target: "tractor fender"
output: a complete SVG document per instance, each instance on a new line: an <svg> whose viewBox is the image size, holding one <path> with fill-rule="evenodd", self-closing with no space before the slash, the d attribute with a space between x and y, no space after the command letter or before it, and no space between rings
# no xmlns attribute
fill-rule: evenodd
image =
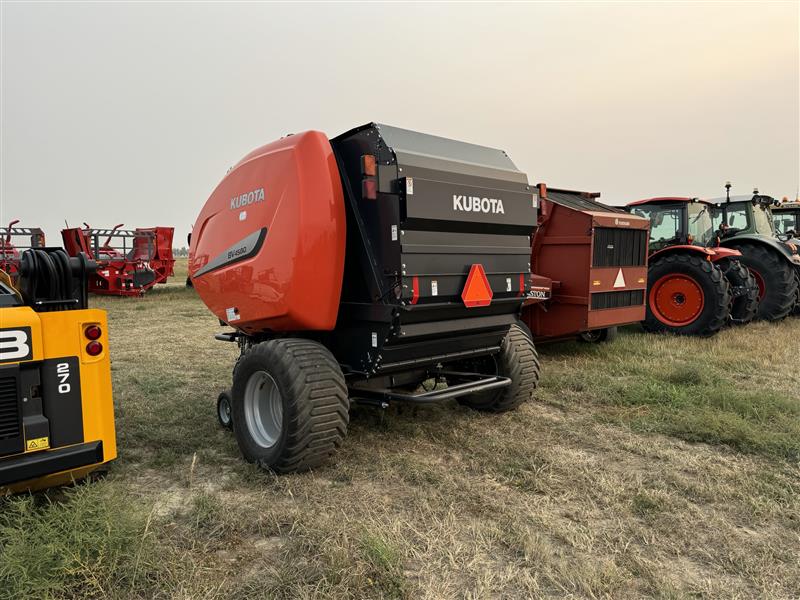
<svg viewBox="0 0 800 600"><path fill-rule="evenodd" d="M721 244L727 246L737 245L742 242L758 244L771 249L784 257L793 267L800 267L800 254L798 254L798 248L797 244L791 243L787 243L771 237L754 234L741 234L726 240L722 240Z"/></svg>
<svg viewBox="0 0 800 600"><path fill-rule="evenodd" d="M741 255L740 251L727 248L711 248L695 245L673 245L656 252L649 256L649 261L671 254L685 252L693 252L705 256L708 261L715 262L723 259Z"/></svg>

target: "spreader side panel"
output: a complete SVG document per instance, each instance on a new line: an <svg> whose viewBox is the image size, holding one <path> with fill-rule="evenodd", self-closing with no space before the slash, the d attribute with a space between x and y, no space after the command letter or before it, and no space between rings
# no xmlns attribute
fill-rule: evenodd
<svg viewBox="0 0 800 600"><path fill-rule="evenodd" d="M226 175L207 201L194 226L190 249L189 272L196 290L208 307L223 321L247 333L262 331L332 330L335 325L341 290L345 248L346 226L341 180L329 141L323 133L311 131L289 136L251 152Z"/></svg>

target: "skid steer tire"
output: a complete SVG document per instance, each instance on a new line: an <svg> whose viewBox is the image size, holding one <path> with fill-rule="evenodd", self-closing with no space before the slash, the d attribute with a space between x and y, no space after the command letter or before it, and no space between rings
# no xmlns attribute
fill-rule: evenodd
<svg viewBox="0 0 800 600"><path fill-rule="evenodd" d="M646 331L660 333L664 332L682 335L690 335L706 337L716 334L726 323L730 315L731 297L729 284L719 267L695 253L676 253L655 259L648 268L648 283L646 316L643 326Z"/></svg>
<svg viewBox="0 0 800 600"><path fill-rule="evenodd" d="M457 400L462 404L476 410L499 413L512 410L532 398L539 381L540 367L538 356L530 333L518 325L512 325L502 343L500 352L492 357L495 373L513 380L509 386L487 392L462 396Z"/></svg>
<svg viewBox="0 0 800 600"><path fill-rule="evenodd" d="M741 261L754 274L760 289L760 301L756 315L757 319L773 321L783 319L792 311L797 299L797 280L795 276L795 268L782 256L778 252L757 244L743 244L733 246L742 253Z"/></svg>
<svg viewBox="0 0 800 600"><path fill-rule="evenodd" d="M238 361L234 370L232 393L232 412L233 430L241 451L246 460L279 473L302 471L317 467L327 461L342 443L349 423L349 400L344 377L338 364L329 351L319 343L305 339L281 338L260 343L250 348Z"/></svg>
<svg viewBox="0 0 800 600"><path fill-rule="evenodd" d="M731 307L730 322L735 325L743 325L752 321L756 315L759 303L759 289L755 278L748 268L736 259L725 259L717 263L722 270L731 287L733 298ZM738 290L738 294L733 291Z"/></svg>

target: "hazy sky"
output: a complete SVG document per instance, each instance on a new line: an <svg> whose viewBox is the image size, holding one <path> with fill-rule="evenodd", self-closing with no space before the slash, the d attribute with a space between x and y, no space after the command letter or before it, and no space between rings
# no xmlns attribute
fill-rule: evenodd
<svg viewBox="0 0 800 600"><path fill-rule="evenodd" d="M794 195L800 182L799 3L625 3L455 4L280 4L254 3L2 4L2 136L0 222L21 218L21 225L44 227L51 243L59 244L62 224L89 221L94 227L174 225L179 247L208 195L230 167L252 149L290 132L317 128L332 136L365 122L377 121L504 149L534 183L602 192L602 200L616 204L651 195L720 196L726 179L733 180L735 193L748 193L754 185L773 196Z"/></svg>

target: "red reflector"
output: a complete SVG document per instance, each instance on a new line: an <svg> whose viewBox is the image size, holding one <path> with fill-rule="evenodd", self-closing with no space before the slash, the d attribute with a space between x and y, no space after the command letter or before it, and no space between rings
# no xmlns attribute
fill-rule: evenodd
<svg viewBox="0 0 800 600"><path fill-rule="evenodd" d="M86 349L87 354L91 356L95 356L99 355L102 351L103 347L101 343L96 341L92 341L87 344Z"/></svg>
<svg viewBox="0 0 800 600"><path fill-rule="evenodd" d="M377 198L377 181L374 179L364 179L362 182L362 198L373 200Z"/></svg>
<svg viewBox="0 0 800 600"><path fill-rule="evenodd" d="M95 325L91 325L85 329L84 333L86 338L90 340L96 340L101 337L102 331L100 327Z"/></svg>
<svg viewBox="0 0 800 600"><path fill-rule="evenodd" d="M414 305L418 303L419 297L419 280L417 275L412 278L412 293L411 304Z"/></svg>
<svg viewBox="0 0 800 600"><path fill-rule="evenodd" d="M376 159L375 155L361 155L361 167L362 175L370 176L374 176L377 174Z"/></svg>
<svg viewBox="0 0 800 600"><path fill-rule="evenodd" d="M488 306L491 302L493 295L491 288L484 270L481 264L473 264L469 272L466 283L461 295L463 301L466 307Z"/></svg>
<svg viewBox="0 0 800 600"><path fill-rule="evenodd" d="M519 292L519 296L523 296L525 292L525 274L520 274L519 277L519 284L520 288Z"/></svg>

